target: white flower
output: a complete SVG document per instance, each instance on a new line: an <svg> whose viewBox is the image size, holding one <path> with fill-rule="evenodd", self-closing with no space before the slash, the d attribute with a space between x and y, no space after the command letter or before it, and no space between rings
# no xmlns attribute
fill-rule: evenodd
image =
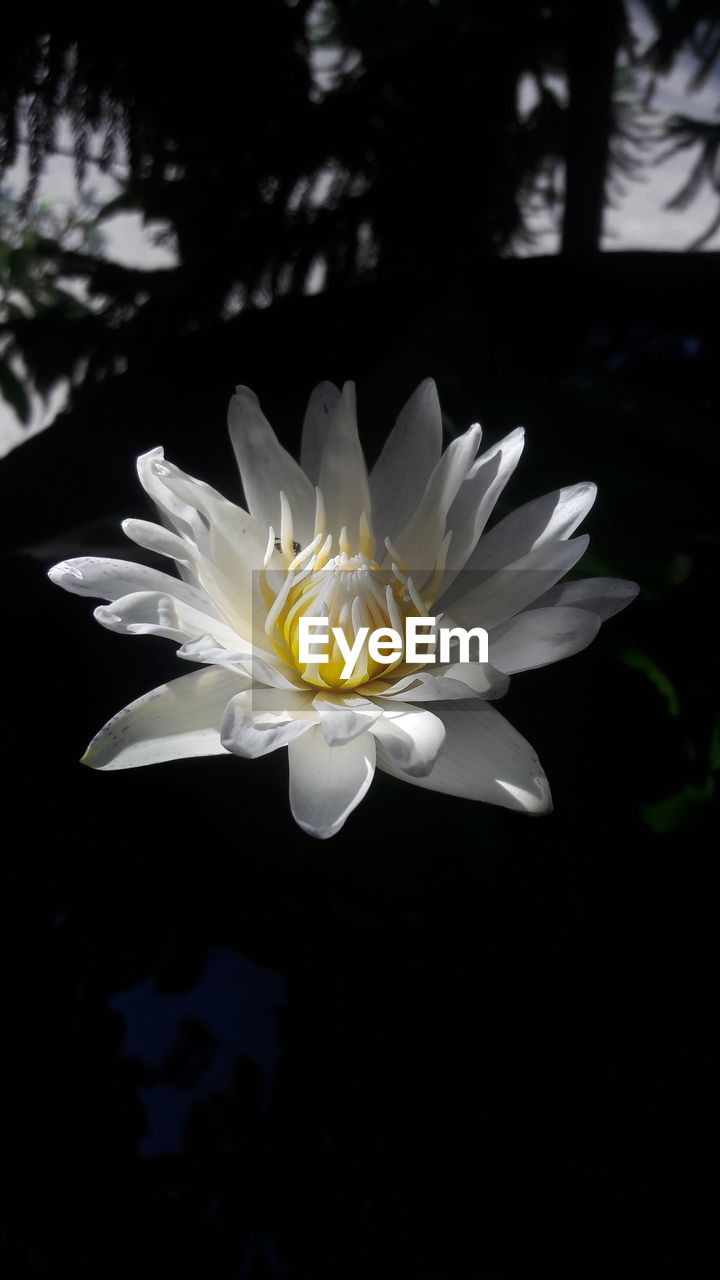
<svg viewBox="0 0 720 1280"><path fill-rule="evenodd" d="M538 814L552 807L547 780L530 745L490 704L508 688L509 675L575 654L593 639L602 620L631 602L636 585L608 578L558 583L583 555L588 537L570 537L593 503L596 486L582 483L532 501L484 531L493 507L516 466L524 443L520 428L478 457L481 429L474 424L442 453L440 408L434 383L427 379L405 405L369 477L358 437L353 386L319 385L311 396L303 428L301 466L280 445L251 390L240 387L230 403L229 425L246 498L246 511L165 460L160 447L138 459L140 482L159 510L161 525L133 519L122 525L130 540L173 561L179 577L130 561L78 557L50 569L51 580L70 591L108 601L94 611L98 622L115 632L164 636L180 644L178 655L202 667L147 693L113 717L91 742L83 761L97 769L120 769L193 756L220 754L254 757L288 747L291 812L304 831L322 838L336 834L367 791L376 767L415 785ZM300 662L297 619L304 614L324 614L352 641L360 625L400 627L406 616L442 615L443 624L487 629L490 663L458 662L422 667L372 661L365 647L350 679L343 680L336 646L324 665Z"/></svg>

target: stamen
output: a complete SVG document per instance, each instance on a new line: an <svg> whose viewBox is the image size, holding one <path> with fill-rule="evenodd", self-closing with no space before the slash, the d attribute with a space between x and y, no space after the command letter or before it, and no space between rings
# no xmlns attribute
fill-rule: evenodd
<svg viewBox="0 0 720 1280"><path fill-rule="evenodd" d="M275 599L275 595L267 580L267 569L275 549L275 540L274 531L271 526L269 530L268 544L265 552L262 569L259 575L259 584L262 597L266 609L270 609Z"/></svg>
<svg viewBox="0 0 720 1280"><path fill-rule="evenodd" d="M269 611L265 621L265 632L269 637L274 627L278 616L285 604L290 591L296 580L294 574L288 574L285 579L283 586L277 596Z"/></svg>
<svg viewBox="0 0 720 1280"><path fill-rule="evenodd" d="M312 567L314 571L318 570L323 568L329 558L332 547L332 536L328 534L325 541L316 556Z"/></svg>
<svg viewBox="0 0 720 1280"><path fill-rule="evenodd" d="M408 576L407 583L407 587L408 593L413 604L418 611L419 615L424 615L426 611L424 604L416 590L411 578Z"/></svg>
<svg viewBox="0 0 720 1280"><path fill-rule="evenodd" d="M292 572L300 567L306 559L310 557L319 544L322 538L322 533L318 533L312 541L304 548L298 551L298 553L291 562L288 567L288 572Z"/></svg>
<svg viewBox="0 0 720 1280"><path fill-rule="evenodd" d="M281 514L281 546L285 567L287 568L293 558L295 550L293 539L293 522L291 508L285 493L281 490L280 494Z"/></svg>
<svg viewBox="0 0 720 1280"><path fill-rule="evenodd" d="M365 511L363 510L360 517L359 526L359 541L360 553L369 559L372 559L374 551L374 540L372 530Z"/></svg>
<svg viewBox="0 0 720 1280"><path fill-rule="evenodd" d="M324 500L320 488L316 486L315 493L316 497L315 520L314 531L316 535L324 536L326 528L326 516Z"/></svg>
<svg viewBox="0 0 720 1280"><path fill-rule="evenodd" d="M391 557L391 560L402 570L406 571L406 567L396 549L388 537L385 537L384 544Z"/></svg>
<svg viewBox="0 0 720 1280"><path fill-rule="evenodd" d="M402 636L403 632L403 620L391 585L389 583L386 588L386 600L387 608L392 624L393 629L398 630Z"/></svg>

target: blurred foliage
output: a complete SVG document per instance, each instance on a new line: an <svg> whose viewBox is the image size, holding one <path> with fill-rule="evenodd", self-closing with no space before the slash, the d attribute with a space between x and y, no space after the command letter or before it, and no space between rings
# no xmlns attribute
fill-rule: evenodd
<svg viewBox="0 0 720 1280"><path fill-rule="evenodd" d="M81 204L61 209L47 200L29 204L0 189L0 392L12 406L23 425L28 422L31 410L28 388L28 371L32 370L31 385L41 394L47 394L59 379L73 375L72 355L63 342L60 352L46 342L46 334L64 331L74 333L91 319L93 311L63 276L62 258L65 253L74 252L100 254L104 240L95 223L96 211L88 197ZM84 352L81 344L77 358Z"/></svg>
<svg viewBox="0 0 720 1280"><path fill-rule="evenodd" d="M656 36L646 54L645 61L654 71L646 93L647 102L651 102L659 74L668 74L680 53L693 55L688 88L694 90L713 80L720 71L720 15L716 0L642 0L657 25ZM663 158L685 150L696 149L697 155L687 179L668 204L668 208L683 211L707 187L718 198L718 212L703 233L687 246L690 251L701 249L720 227L720 127L715 120L679 113L670 117L665 126L665 137L671 144Z"/></svg>
<svg viewBox="0 0 720 1280"><path fill-rule="evenodd" d="M451 0L245 0L239 41L218 41L214 25L187 26L145 16L140 40L133 24L116 27L109 41L104 20L67 16L47 24L32 11L14 14L0 50L0 172L27 154L26 210L30 210L42 173L67 128L79 180L92 162L105 172L126 171L119 194L101 211L101 219L130 210L168 229L180 256L175 269L141 272L104 262L98 246L36 243L37 272L76 281L89 306L83 310L61 298L37 311L5 314L5 332L22 364L4 361L3 390L25 419L28 406L18 369L42 392L63 373L90 384L127 365L170 330L180 335L206 328L248 306L265 306L277 297L411 274L431 287L439 277L451 288L531 237L527 214L538 207L559 208L566 169L565 248L573 254L596 251L607 184L633 175L651 130L637 89L638 60L620 0L590 0L581 9L567 0L510 0L502 5ZM644 63L657 74L667 69L692 36L700 58L700 75L710 74L718 30L709 5L693 0L647 2L659 31ZM678 200L687 202L716 168L716 127L679 121L669 126L678 147L704 138L702 155ZM521 86L533 86L534 104L524 113L518 106Z"/></svg>
<svg viewBox="0 0 720 1280"><path fill-rule="evenodd" d="M33 11L13 15L0 50L0 171L28 154L27 203L32 201L47 159L57 151L63 127L68 127L79 179L91 161L107 172L128 165L121 192L103 211L103 217L131 209L169 228L180 255L174 270L137 272L104 262L90 247L63 254L62 271L86 288L95 318L44 312L37 345L20 316L14 333L30 377L43 386L50 370L35 367L45 346L66 347L68 363L84 364L90 381L133 359L170 328L180 335L283 295L301 295L321 279L328 288L411 273L419 280L458 283L530 236L526 213L532 206L558 207L562 161L567 158L570 188L586 195L564 229L568 243L596 250L606 171L625 173L633 164L626 142L642 123L625 74L616 96L611 77L615 45L632 51L619 0L591 5L578 25L577 8L565 0L510 0L501 6L457 0L302 0L245 0L239 41L218 41L214 24L187 26L145 16L140 40L133 24L116 27L109 41L104 20L67 15L46 25ZM571 51L587 46L588 21L606 48L610 77L596 89L605 99L592 145L567 146L586 131L587 115L574 110L573 75L584 85L586 68L571 61ZM521 84L534 84L535 104L523 115L518 107ZM570 103L556 86L570 72Z"/></svg>

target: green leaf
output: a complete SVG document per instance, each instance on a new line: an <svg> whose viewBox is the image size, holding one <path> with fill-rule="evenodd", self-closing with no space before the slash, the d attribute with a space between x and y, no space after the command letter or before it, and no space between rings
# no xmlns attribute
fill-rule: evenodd
<svg viewBox="0 0 720 1280"><path fill-rule="evenodd" d="M625 665L644 674L652 683L664 699L668 713L672 716L677 716L679 712L679 700L675 687L664 671L644 651L629 648L622 651L621 658Z"/></svg>

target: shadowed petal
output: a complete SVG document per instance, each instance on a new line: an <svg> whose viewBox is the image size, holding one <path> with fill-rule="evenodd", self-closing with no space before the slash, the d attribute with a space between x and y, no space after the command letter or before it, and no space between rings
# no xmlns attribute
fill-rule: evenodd
<svg viewBox="0 0 720 1280"><path fill-rule="evenodd" d="M640 589L636 583L626 580L607 578L595 578L569 581L557 584L531 605L533 609L551 606L574 606L594 613L603 620L607 620L626 607L636 598Z"/></svg>
<svg viewBox="0 0 720 1280"><path fill-rule="evenodd" d="M280 443L261 409L257 398L249 388L240 386L230 402L229 415L229 428L249 511L258 523L266 530L271 527L279 533L281 522L280 491L284 492L291 507L296 537L304 546L313 537L315 504L314 488L297 462Z"/></svg>
<svg viewBox="0 0 720 1280"><path fill-rule="evenodd" d="M373 527L379 548L383 546L385 537L392 539L408 524L422 498L427 484L440 458L442 449L442 417L436 386L432 379L426 379L419 386L402 409L370 475L370 490L372 499Z"/></svg>
<svg viewBox="0 0 720 1280"><path fill-rule="evenodd" d="M330 420L321 459L319 483L325 505L327 532L337 539L343 527L347 528L351 543L355 542L363 513L370 521L371 507L366 465L359 439L357 426L354 384L349 382L343 388L342 397L338 400Z"/></svg>
<svg viewBox="0 0 720 1280"><path fill-rule="evenodd" d="M452 441L435 468L428 482L423 496L410 520L394 542L398 552L414 579L421 584L433 568L445 534L447 514L471 466L480 442L482 428L476 423L461 436Z"/></svg>
<svg viewBox="0 0 720 1280"><path fill-rule="evenodd" d="M529 743L485 700L449 704L440 711L446 730L445 743L427 776L415 777L402 770L381 747L378 753L378 768L421 787L460 797L483 801L533 814L548 812L552 807L548 783L537 757Z"/></svg>
<svg viewBox="0 0 720 1280"><path fill-rule="evenodd" d="M187 757L226 754L220 738L220 724L225 707L232 697L248 683L243 677L217 668L209 668L176 679L143 695L114 716L92 740L81 762L99 770L111 770L138 767Z"/></svg>
<svg viewBox="0 0 720 1280"><path fill-rule="evenodd" d="M318 719L313 707L311 694L264 689L238 693L228 704L221 723L221 740L226 749L243 758L257 758L285 746L307 732Z"/></svg>
<svg viewBox="0 0 720 1280"><path fill-rule="evenodd" d="M525 609L542 595L576 564L586 550L589 540L586 534L569 540L555 539L548 542L543 542L523 557L499 571L471 572L466 569L460 573L441 602L442 608L447 610L443 619L444 626L482 627L489 631Z"/></svg>
<svg viewBox="0 0 720 1280"><path fill-rule="evenodd" d="M174 596L187 605L217 619L218 613L209 596L201 589L146 565L120 560L97 557L78 557L57 564L47 572L54 583L77 595L113 601L127 595L139 592L160 592Z"/></svg>
<svg viewBox="0 0 720 1280"><path fill-rule="evenodd" d="M329 382L321 382L313 391L309 400L303 424L301 448L301 465L306 475L314 486L319 485L322 458L331 422L342 399L342 394L334 384Z"/></svg>
<svg viewBox="0 0 720 1280"><path fill-rule="evenodd" d="M183 643L195 637L210 635L230 652L249 647L235 632L224 623L186 604L176 597L161 592L143 591L124 596L109 605L100 606L94 610L95 619L108 629L121 634L154 634Z"/></svg>
<svg viewBox="0 0 720 1280"><path fill-rule="evenodd" d="M437 715L424 709L406 707L391 709L373 724L371 731L381 745L386 756L404 772L416 776L425 776L431 769L445 740L445 728L442 719Z"/></svg>
<svg viewBox="0 0 720 1280"><path fill-rule="evenodd" d="M354 808L360 803L372 781L375 765L375 742L369 731L340 746L329 746L320 728L316 726L289 747L290 781L290 803L294 818L305 832L321 839L329 838L339 831Z"/></svg>
<svg viewBox="0 0 720 1280"><path fill-rule="evenodd" d="M321 727L326 741L330 746L343 745L367 730L382 713L381 708L365 698L349 695L342 698L333 698L321 693L314 696L314 706L320 718Z"/></svg>
<svg viewBox="0 0 720 1280"><path fill-rule="evenodd" d="M569 607L529 609L490 633L489 646L494 666L508 674L541 667L570 656L584 649L596 636L601 624L600 617L588 611Z"/></svg>
<svg viewBox="0 0 720 1280"><path fill-rule="evenodd" d="M465 565L466 570L499 569L511 564L544 542L559 539L568 539L593 506L597 491L596 484L585 482L554 491L530 502L510 513L481 538Z"/></svg>
<svg viewBox="0 0 720 1280"><path fill-rule="evenodd" d="M452 533L447 562L447 570L462 569L479 539L497 501L516 468L524 446L524 429L518 428L482 455L473 463L454 500L447 516L447 527Z"/></svg>

